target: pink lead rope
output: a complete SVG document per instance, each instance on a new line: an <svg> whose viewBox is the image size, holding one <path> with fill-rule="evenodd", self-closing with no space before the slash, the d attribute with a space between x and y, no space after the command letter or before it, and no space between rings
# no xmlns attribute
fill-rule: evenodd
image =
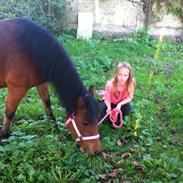
<svg viewBox="0 0 183 183"><path fill-rule="evenodd" d="M116 128L121 128L123 123L122 114L121 110L115 108L108 113L98 122L98 126L106 119L109 114L110 121L111 121L113 126ZM116 125L118 114L120 115L120 121L119 125Z"/></svg>
<svg viewBox="0 0 183 183"><path fill-rule="evenodd" d="M106 119L109 114L109 116L110 120L115 128L121 128L123 123L123 118L121 110L115 108L108 113L98 122L98 126ZM105 90L99 90L96 92L100 95L98 96L104 97L105 93ZM116 125L118 114L120 115L120 124L118 125Z"/></svg>

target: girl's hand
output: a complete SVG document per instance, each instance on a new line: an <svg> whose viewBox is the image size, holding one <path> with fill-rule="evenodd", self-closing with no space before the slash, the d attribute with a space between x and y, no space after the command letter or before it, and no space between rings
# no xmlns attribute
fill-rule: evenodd
<svg viewBox="0 0 183 183"><path fill-rule="evenodd" d="M111 108L107 108L106 113L110 113L111 112Z"/></svg>
<svg viewBox="0 0 183 183"><path fill-rule="evenodd" d="M116 107L116 109L121 110L121 104L118 104Z"/></svg>

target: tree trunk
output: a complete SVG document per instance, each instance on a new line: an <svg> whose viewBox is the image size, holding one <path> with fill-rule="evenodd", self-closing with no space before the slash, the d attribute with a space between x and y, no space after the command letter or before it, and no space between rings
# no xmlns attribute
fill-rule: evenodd
<svg viewBox="0 0 183 183"><path fill-rule="evenodd" d="M180 19L181 17L182 29L183 27L183 0L181 0L181 16Z"/></svg>
<svg viewBox="0 0 183 183"><path fill-rule="evenodd" d="M143 4L143 11L145 15L144 26L147 27L149 26L150 22L150 18L152 10L152 5L153 7L154 0L142 0Z"/></svg>

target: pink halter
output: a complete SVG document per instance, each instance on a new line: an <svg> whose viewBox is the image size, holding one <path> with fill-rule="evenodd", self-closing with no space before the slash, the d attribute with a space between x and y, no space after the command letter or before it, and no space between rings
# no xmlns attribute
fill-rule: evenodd
<svg viewBox="0 0 183 183"><path fill-rule="evenodd" d="M79 141L84 140L82 141L93 140L97 139L101 136L98 134L90 136L82 136L82 135L79 130L76 124L74 117L69 117L66 122L67 128L70 123L74 129L76 134L75 133L76 136L75 137L76 141Z"/></svg>

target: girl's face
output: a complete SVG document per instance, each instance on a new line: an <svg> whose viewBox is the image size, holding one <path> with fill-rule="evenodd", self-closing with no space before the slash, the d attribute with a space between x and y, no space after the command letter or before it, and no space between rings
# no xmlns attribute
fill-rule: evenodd
<svg viewBox="0 0 183 183"><path fill-rule="evenodd" d="M123 67L119 69L117 75L117 81L121 83L125 83L128 79L130 74L130 72L128 68Z"/></svg>

